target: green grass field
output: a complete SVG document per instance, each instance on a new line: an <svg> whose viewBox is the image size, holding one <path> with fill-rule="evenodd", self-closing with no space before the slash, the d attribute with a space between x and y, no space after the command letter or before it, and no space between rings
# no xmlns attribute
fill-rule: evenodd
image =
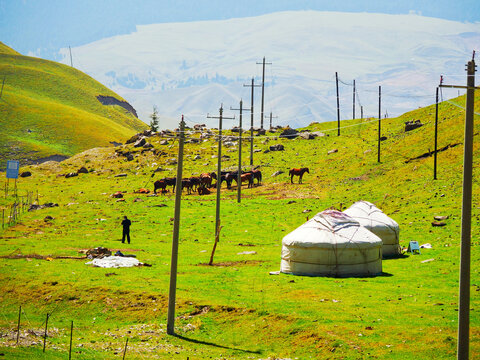
<svg viewBox="0 0 480 360"><path fill-rule="evenodd" d="M311 124L307 130L322 131L327 135L311 140L274 138L278 133L255 137L254 163L263 171L264 183L249 190L244 185L242 203L237 203L235 190L222 189L220 239L212 266L207 265L214 242L215 192L205 196L183 194L182 199L175 338L166 334L166 322L174 207L173 193L153 197L133 192L142 187L153 189L150 174L159 166L165 169L153 179L176 175L176 165L168 165L168 159L177 157L178 140L162 146L158 137L148 139L163 156L125 146L116 149L136 154L132 162L108 148L90 150L60 163L27 167L34 175L17 181L19 195L38 190L39 203L55 202L60 206L23 213L18 223L1 232L0 255L23 254L19 259L0 259L1 306L0 327L0 351L8 358L65 358L68 354L71 321L74 321L73 359L120 359L128 337L127 359L278 359L452 359L456 355L464 113L452 104L440 104L439 147L458 144L438 154L438 179L433 181L433 157L410 160L433 150L434 106L382 121L383 135L388 137L381 145L381 163L377 162L377 122L368 120L342 121L342 135L337 137L334 123ZM279 270L282 238L316 213L330 207L345 208L359 200L371 201L400 224L400 243L405 248L412 239L434 248L421 250L421 254L383 261L383 276L359 278L302 277L268 272ZM480 356L479 201L480 190L475 180L473 192L470 342L472 359ZM133 254L153 267L106 269L85 266L86 259L61 259L57 256L81 257L80 250L98 246ZM206 142L185 144L184 177L217 169L216 148L213 138ZM122 244L120 220L126 214L132 219L132 244ZM289 184L288 168L309 166L303 184ZM223 169L237 166L237 147L223 148L230 159L223 161ZM47 312L51 314L46 354L42 354L42 334ZM419 119L426 125L405 134L404 121ZM15 346L19 306L22 306L22 335L19 346ZM82 165L92 172L68 179L58 175L77 170ZM432 227L434 215L449 215L445 227ZM479 176L478 159L480 147L475 143L474 178ZM263 153L269 145L283 144L286 151ZM125 201L119 202L109 195L123 190ZM243 146L243 165L249 164L248 146ZM13 199L1 197L0 204L6 207ZM461 97L451 101L463 107L465 99ZM34 254L51 257L38 260ZM480 131L476 115L475 133ZM192 131L187 138L200 136ZM278 170L285 173L271 177ZM47 214L55 219L45 221ZM123 172L127 177L114 177Z"/></svg>
<svg viewBox="0 0 480 360"><path fill-rule="evenodd" d="M119 106L103 106L95 96L102 95L123 99L87 75L73 68L57 63L37 58L23 56L1 43L0 44L0 81L2 85L2 95L0 101L1 126L0 157L2 164L6 160L19 160L23 163L53 155L70 156L93 147L108 146L111 141L121 142L148 126Z"/></svg>

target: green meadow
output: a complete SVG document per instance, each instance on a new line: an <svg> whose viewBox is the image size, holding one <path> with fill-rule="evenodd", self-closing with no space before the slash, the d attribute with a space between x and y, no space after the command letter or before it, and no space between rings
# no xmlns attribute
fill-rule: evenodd
<svg viewBox="0 0 480 360"><path fill-rule="evenodd" d="M175 195L170 192L155 197L135 192L143 186L153 191L153 180L177 174L170 160L177 157L178 139L167 138L168 144L160 145L161 137L149 137L153 152L127 145L91 149L59 163L52 162L20 169L31 171L33 176L17 180L19 196L33 190L39 204L54 202L59 206L21 213L18 222L0 232L1 333L0 350L7 358L62 359L68 357L71 321L74 325L72 359L122 359L127 339L126 359L444 359L455 358L457 341L459 260L460 248L464 111L448 102L440 103L439 148L450 147L438 153L438 179L433 181L433 156L418 157L433 150L435 106L418 109L399 117L382 120L381 162L377 161L377 120L369 119L342 121L341 136L337 136L336 123L312 124L302 130L323 132L313 140L278 138L279 131L254 137L254 163L263 173L263 183L250 189L243 185L241 203L237 203L237 190L221 188L221 234L212 266L207 265L214 242L216 195L182 194L175 331L177 336L166 335L166 323ZM404 248L413 240L433 246L416 255L406 253L400 258L384 260L382 276L357 278L307 277L269 273L280 269L281 238L318 212L328 208L344 209L360 199L372 202L400 224L400 243ZM473 185L470 339L471 359L480 357L479 196L478 181ZM183 177L217 170L216 139L191 143L201 135L192 130L186 134ZM99 246L134 255L148 267L106 269L89 266L81 251ZM223 148L222 169L233 169L238 165L238 146ZM132 220L132 244L122 244L120 223L124 214ZM301 184L290 184L288 170L293 167L310 167ZM405 133L404 122L419 119L425 126ZM249 168L249 141L244 139L242 161L244 169ZM83 165L90 173L67 179L61 175L78 170ZM431 226L435 215L449 216L444 227ZM475 141L474 178L479 176L478 157L480 149ZM16 345L19 305L22 309L20 342ZM43 354L43 334L47 313L49 334ZM12 195L0 198L0 204L8 211ZM265 152L273 144L283 144L286 150ZM124 201L111 197L115 191L123 191ZM465 107L464 96L451 101ZM124 155L127 151L135 155L131 162ZM475 133L479 131L477 115Z"/></svg>

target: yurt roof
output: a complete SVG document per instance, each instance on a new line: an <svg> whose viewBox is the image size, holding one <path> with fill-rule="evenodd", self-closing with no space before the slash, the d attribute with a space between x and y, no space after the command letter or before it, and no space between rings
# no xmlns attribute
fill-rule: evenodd
<svg viewBox="0 0 480 360"><path fill-rule="evenodd" d="M305 247L322 247L326 248L343 247L351 245L352 247L363 248L375 247L382 243L380 238L362 226L358 221L346 214L335 210L327 210L317 214L311 219L284 237L282 242L284 246Z"/></svg>

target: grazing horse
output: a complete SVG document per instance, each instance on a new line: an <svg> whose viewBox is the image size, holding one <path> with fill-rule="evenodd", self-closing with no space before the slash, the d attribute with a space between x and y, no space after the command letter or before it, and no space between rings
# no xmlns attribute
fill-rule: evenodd
<svg viewBox="0 0 480 360"><path fill-rule="evenodd" d="M167 183L162 179L154 182L154 194L156 194L158 189L161 189L161 193L165 193L166 191L166 189Z"/></svg>
<svg viewBox="0 0 480 360"><path fill-rule="evenodd" d="M246 181L248 181L248 188L254 187L253 186L253 181L254 177L252 173L250 172L246 173L241 175L241 181L242 183Z"/></svg>
<svg viewBox="0 0 480 360"><path fill-rule="evenodd" d="M302 178L305 172L309 173L309 168L303 168L299 169L293 168L289 171L289 175L291 176L291 182L293 185L293 176L299 176L299 183L302 183Z"/></svg>
<svg viewBox="0 0 480 360"><path fill-rule="evenodd" d="M172 192L175 193L176 179L176 177L169 177L162 179L166 184L168 186L172 186L173 188Z"/></svg>
<svg viewBox="0 0 480 360"><path fill-rule="evenodd" d="M228 172L225 176L225 180L227 184L227 188L230 189L231 187L232 182L234 179L237 184L238 176L238 171L231 171L233 172Z"/></svg>
<svg viewBox="0 0 480 360"><path fill-rule="evenodd" d="M187 194L191 194L191 190L193 186L191 180L189 178L185 178L183 179L182 180L182 188L181 190L182 192L185 187L187 190Z"/></svg>
<svg viewBox="0 0 480 360"><path fill-rule="evenodd" d="M260 170L252 170L253 178L256 179L257 179L257 185L259 185L262 181L262 174Z"/></svg>
<svg viewBox="0 0 480 360"><path fill-rule="evenodd" d="M216 179L216 175L215 172L211 172L213 173L202 173L200 176L200 185L204 186L205 187L210 188L212 184L212 179Z"/></svg>
<svg viewBox="0 0 480 360"><path fill-rule="evenodd" d="M189 179L192 185L192 188L195 192L197 188L201 183L201 179L200 176L193 176L189 178Z"/></svg>

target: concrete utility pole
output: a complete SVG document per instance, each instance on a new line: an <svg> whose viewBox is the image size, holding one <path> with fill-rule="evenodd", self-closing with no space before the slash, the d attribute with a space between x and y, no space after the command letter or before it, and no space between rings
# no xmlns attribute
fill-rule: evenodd
<svg viewBox="0 0 480 360"><path fill-rule="evenodd" d="M360 107L361 111L361 119L365 118L363 116L363 106Z"/></svg>
<svg viewBox="0 0 480 360"><path fill-rule="evenodd" d="M250 109L251 114L251 118L250 137L250 165L253 166L253 134L254 114L254 88L262 85L255 85L254 82L254 78L252 78L251 83L251 85L247 85L245 84L242 86L247 87L251 87L251 111Z"/></svg>
<svg viewBox="0 0 480 360"><path fill-rule="evenodd" d="M185 132L185 124L183 114L180 124L180 133L178 153L177 175L176 180L176 188L177 190L175 198L174 224L173 233L171 261L170 281L167 326L167 334L174 335L175 310L176 294L177 270L179 236L180 216L180 209L182 189L183 156Z"/></svg>
<svg viewBox="0 0 480 360"><path fill-rule="evenodd" d="M474 51L472 60L467 63L467 86L446 85L440 84L439 87L466 89L466 113L465 120L464 153L463 188L462 209L461 253L460 263L458 329L457 360L467 360L469 357L469 330L470 284L471 242L471 217L472 195L472 174L473 152L473 132L474 124L473 120L474 108L474 91L480 87L475 87L475 75L476 67L474 59L475 53Z"/></svg>
<svg viewBox="0 0 480 360"><path fill-rule="evenodd" d="M475 76L476 66L474 60L475 52L474 50L472 60L467 63L467 86L443 85L441 80L439 87L467 89L466 98L465 133L464 138L464 160L463 183L462 214L461 248L460 269L458 327L457 360L467 360L469 357L469 328L470 284L470 264L471 260L470 255L471 249L471 216L472 194L472 174L473 152L473 132L474 124L473 120L474 108L474 91L480 89L480 87L475 87Z"/></svg>
<svg viewBox="0 0 480 360"><path fill-rule="evenodd" d="M71 63L71 67L73 67L73 63L72 56L71 48L69 45L69 50Z"/></svg>
<svg viewBox="0 0 480 360"><path fill-rule="evenodd" d="M217 175L217 181L216 188L217 192L216 205L216 216L215 229L216 239L219 238L218 231L219 233L220 213L220 199L221 177L221 164L222 132L222 119L236 119L233 117L223 117L223 103L219 110L219 117L209 116L207 113L207 118L218 118L219 120L218 148L218 152Z"/></svg>
<svg viewBox="0 0 480 360"><path fill-rule="evenodd" d="M378 151L377 149L378 156L377 162L380 163L380 151L381 125L381 86L379 86L379 107L378 120L379 118L378 125Z"/></svg>
<svg viewBox="0 0 480 360"><path fill-rule="evenodd" d="M239 156L239 161L237 179L237 202L240 203L241 201L241 182L242 162L241 158L242 146L242 130L243 132L242 125L242 124L243 102L244 101L240 100L240 105L239 109L230 108L230 110L238 110L240 111L239 116L239 153L238 158Z"/></svg>
<svg viewBox="0 0 480 360"><path fill-rule="evenodd" d="M264 92L265 74L265 65L270 65L273 63L266 63L265 61L265 57L263 57L263 61L262 63L258 63L258 62L255 64L263 64L262 79L262 87L261 106L261 118L260 116L261 122L261 129L263 129L264 107Z"/></svg>
<svg viewBox="0 0 480 360"><path fill-rule="evenodd" d="M435 121L435 127L434 146L434 180L438 179L437 178L437 146L438 126L438 109L439 91L439 87L437 87L436 90L436 102Z"/></svg>
<svg viewBox="0 0 480 360"><path fill-rule="evenodd" d="M337 106L337 114L338 130L338 134L336 135L340 136L340 116L339 99L339 93L338 78L338 74L339 73L335 72L336 80L336 88Z"/></svg>
<svg viewBox="0 0 480 360"><path fill-rule="evenodd" d="M272 117L274 116L272 116L272 112L271 111L269 117L270 121L270 125L269 129L270 129L274 128L272 126L272 118L277 118L279 117L277 116ZM267 116L264 117L267 118Z"/></svg>
<svg viewBox="0 0 480 360"><path fill-rule="evenodd" d="M356 87L355 80L353 80L353 119L355 119L355 97Z"/></svg>

